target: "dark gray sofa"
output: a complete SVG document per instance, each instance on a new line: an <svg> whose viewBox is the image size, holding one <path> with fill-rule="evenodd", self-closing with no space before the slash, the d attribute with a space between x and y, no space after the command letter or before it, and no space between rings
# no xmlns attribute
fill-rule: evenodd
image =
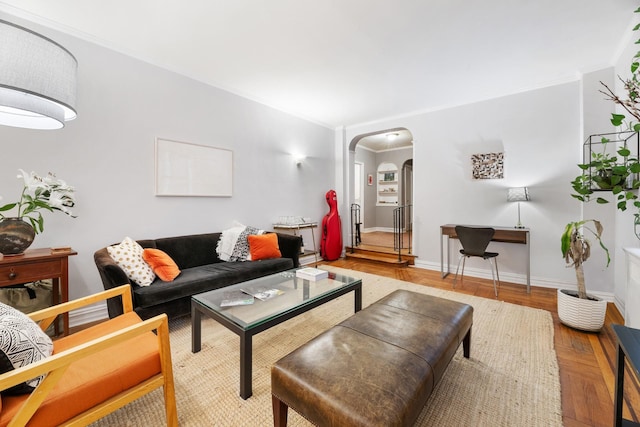
<svg viewBox="0 0 640 427"><path fill-rule="evenodd" d="M144 319L154 316L160 313L165 313L171 318L190 314L190 297L195 294L224 287L229 285L298 267L302 237L278 233L278 243L282 258L239 262L225 262L220 260L216 252L216 245L222 233L203 234L136 241L144 248L155 248L166 252L175 262L181 270L180 276L170 282L164 282L157 278L150 286L142 287L128 278L126 274L109 255L106 247L97 250L93 256L105 289L109 289L129 283L132 287L134 309ZM108 304L109 316L112 318L122 313L122 307L119 302L110 300Z"/></svg>

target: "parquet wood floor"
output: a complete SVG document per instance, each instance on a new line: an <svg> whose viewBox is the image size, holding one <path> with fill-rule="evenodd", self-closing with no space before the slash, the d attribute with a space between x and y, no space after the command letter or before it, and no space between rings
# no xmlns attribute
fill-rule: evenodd
<svg viewBox="0 0 640 427"><path fill-rule="evenodd" d="M559 322L556 306L556 290L531 286L531 293L527 294L524 285L501 282L498 299L507 302L546 310L552 313L555 333L554 341L560 372L563 423L566 427L603 426L613 426L614 381L616 357L616 340L610 327L612 323L624 324L623 319L616 307L610 302L604 328L598 333L585 333L566 327ZM492 280L465 277L457 283L456 290L452 288L453 274L442 280L440 272L412 267L399 268L360 260L348 260L340 259L326 264L397 279L428 286L494 299ZM625 394L624 417L636 421L640 421L640 385L628 367L625 376Z"/></svg>

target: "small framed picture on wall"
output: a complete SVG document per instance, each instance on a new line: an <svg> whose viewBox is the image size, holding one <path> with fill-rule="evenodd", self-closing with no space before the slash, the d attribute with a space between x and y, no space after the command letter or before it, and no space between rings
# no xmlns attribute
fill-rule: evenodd
<svg viewBox="0 0 640 427"><path fill-rule="evenodd" d="M367 185L372 186L373 184L373 176L372 174L368 174L367 179Z"/></svg>

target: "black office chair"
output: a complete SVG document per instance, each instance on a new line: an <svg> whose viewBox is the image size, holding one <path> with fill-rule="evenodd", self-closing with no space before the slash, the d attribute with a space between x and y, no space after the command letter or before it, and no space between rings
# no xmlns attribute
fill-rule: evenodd
<svg viewBox="0 0 640 427"><path fill-rule="evenodd" d="M494 228L486 227L476 227L456 226L455 228L457 237L463 247L460 250L460 256L453 285L454 289L456 284L460 265L460 261L462 261L462 271L461 276L464 276L464 267L466 258L471 257L479 257L490 261L493 280L495 296L498 296L497 286L499 286L499 277L497 264L497 260L494 260L499 254L495 252L487 252L486 250L495 232Z"/></svg>

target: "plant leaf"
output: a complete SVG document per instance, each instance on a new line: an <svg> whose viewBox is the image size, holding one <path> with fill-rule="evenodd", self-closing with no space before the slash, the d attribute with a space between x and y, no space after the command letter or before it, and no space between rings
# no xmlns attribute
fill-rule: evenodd
<svg viewBox="0 0 640 427"><path fill-rule="evenodd" d="M611 123L615 126L621 126L625 117L625 116L621 114L612 113Z"/></svg>

